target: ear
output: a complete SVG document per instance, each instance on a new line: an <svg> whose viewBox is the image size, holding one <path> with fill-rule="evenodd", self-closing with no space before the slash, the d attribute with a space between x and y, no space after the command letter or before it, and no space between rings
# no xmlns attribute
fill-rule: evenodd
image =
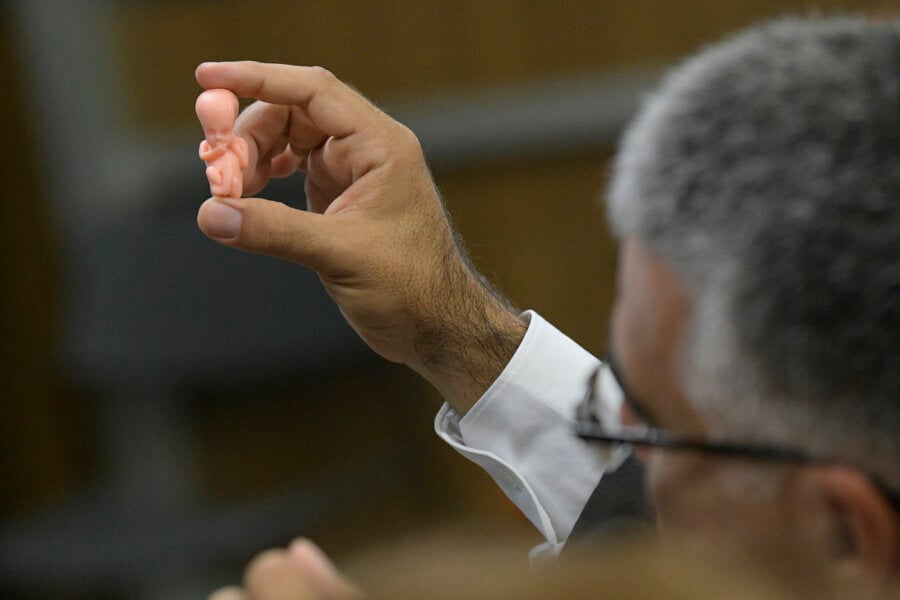
<svg viewBox="0 0 900 600"><path fill-rule="evenodd" d="M851 467L835 465L816 469L816 476L828 503L846 536L849 544L849 555L844 558L850 562L843 565L858 571L868 579L880 585L889 582L900 564L900 518L884 494L869 476Z"/></svg>

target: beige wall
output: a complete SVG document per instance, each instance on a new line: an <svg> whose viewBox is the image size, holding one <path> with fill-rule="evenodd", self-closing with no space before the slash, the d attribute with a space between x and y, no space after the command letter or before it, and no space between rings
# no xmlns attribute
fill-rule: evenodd
<svg viewBox="0 0 900 600"><path fill-rule="evenodd" d="M155 124L179 124L192 119L190 107L197 90L192 78L193 67L202 60L249 59L325 66L376 100L512 81L532 80L552 75L647 62L668 62L739 27L783 12L804 12L810 7L888 7L889 1L831 0L573 0L558 3L539 0L334 0L322 3L287 0L120 3L116 31L127 73L126 88L130 90L139 121Z"/></svg>

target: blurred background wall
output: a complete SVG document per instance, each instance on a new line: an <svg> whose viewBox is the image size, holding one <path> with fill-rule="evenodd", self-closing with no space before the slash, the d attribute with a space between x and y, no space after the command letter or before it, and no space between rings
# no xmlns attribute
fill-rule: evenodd
<svg viewBox="0 0 900 600"><path fill-rule="evenodd" d="M521 308L534 308L596 354L604 350L616 252L597 201L620 127L664 67L737 28L777 15L846 9L884 15L897 8L894 1L683 0L535 1L235 1L59 2L29 12L27 1L0 4L0 80L5 91L0 126L3 143L0 254L0 511L3 559L30 557L33 568L7 568L10 588L22 597L180 598L238 578L242 563L267 544L284 543L300 533L315 537L337 560L415 528L462 519L480 519L528 533L529 526L483 474L437 442L430 423L441 399L414 376L342 341L329 355L312 340L304 349L253 337L256 319L304 322L320 318L303 292L281 283L300 270L230 257L193 230L194 213L205 196L201 164L195 153L201 134L193 113L195 65L205 60L242 59L324 65L420 133L444 198L478 266ZM46 24L63 37L74 72L97 75L58 82L42 73L34 48L54 45L40 33ZM85 127L104 130L107 117L141 157L97 136L76 145L59 123L81 118L77 103L85 103ZM174 531L166 539L99 526L114 488L125 493L124 523L148 521L155 532ZM224 320L245 322L226 340L188 352L177 336L156 338L170 316L184 335L212 337ZM232 293L269 269L247 306L273 305L272 311L227 313ZM223 275L202 283L178 269L201 259L223 268ZM155 496L174 476L178 490L145 511L129 498ZM230 519L248 524L220 544L206 544ZM271 193L287 202L301 202L302 185L286 185ZM154 516L166 502L175 502L178 522ZM83 163L87 184L60 164ZM145 435L147 445L131 463L131 443ZM82 562L53 562L65 553L92 555ZM343 341L347 332L328 329L313 334ZM272 367L236 368L257 356ZM166 551L166 544L192 549L182 555ZM155 444L169 449L163 457L151 452ZM109 254L130 257L110 266ZM124 421L127 434L109 437ZM146 538L153 551L130 542ZM242 345L250 359L228 348ZM221 291L209 291L230 276Z"/></svg>

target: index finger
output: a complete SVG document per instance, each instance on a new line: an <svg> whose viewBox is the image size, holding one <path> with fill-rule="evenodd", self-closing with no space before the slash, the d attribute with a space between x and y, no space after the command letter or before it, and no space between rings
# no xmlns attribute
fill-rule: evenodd
<svg viewBox="0 0 900 600"><path fill-rule="evenodd" d="M274 104L299 106L307 115L314 126L327 136L345 137L358 132L376 115L382 114L377 108L356 92L336 78L330 71L320 67L308 67L247 61L204 63L196 69L196 77L199 84L206 89L221 88L229 89L240 97L253 98Z"/></svg>

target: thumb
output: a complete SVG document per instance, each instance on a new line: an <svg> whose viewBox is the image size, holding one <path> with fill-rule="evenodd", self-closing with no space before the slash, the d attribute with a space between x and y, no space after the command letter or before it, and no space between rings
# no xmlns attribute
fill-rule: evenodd
<svg viewBox="0 0 900 600"><path fill-rule="evenodd" d="M322 215L293 208L282 203L256 198L236 198L216 196L205 201L198 211L197 221L199 227L208 237L226 246L288 260L320 272L324 267L324 261L330 256L329 245L331 239L327 233L328 224Z"/></svg>

